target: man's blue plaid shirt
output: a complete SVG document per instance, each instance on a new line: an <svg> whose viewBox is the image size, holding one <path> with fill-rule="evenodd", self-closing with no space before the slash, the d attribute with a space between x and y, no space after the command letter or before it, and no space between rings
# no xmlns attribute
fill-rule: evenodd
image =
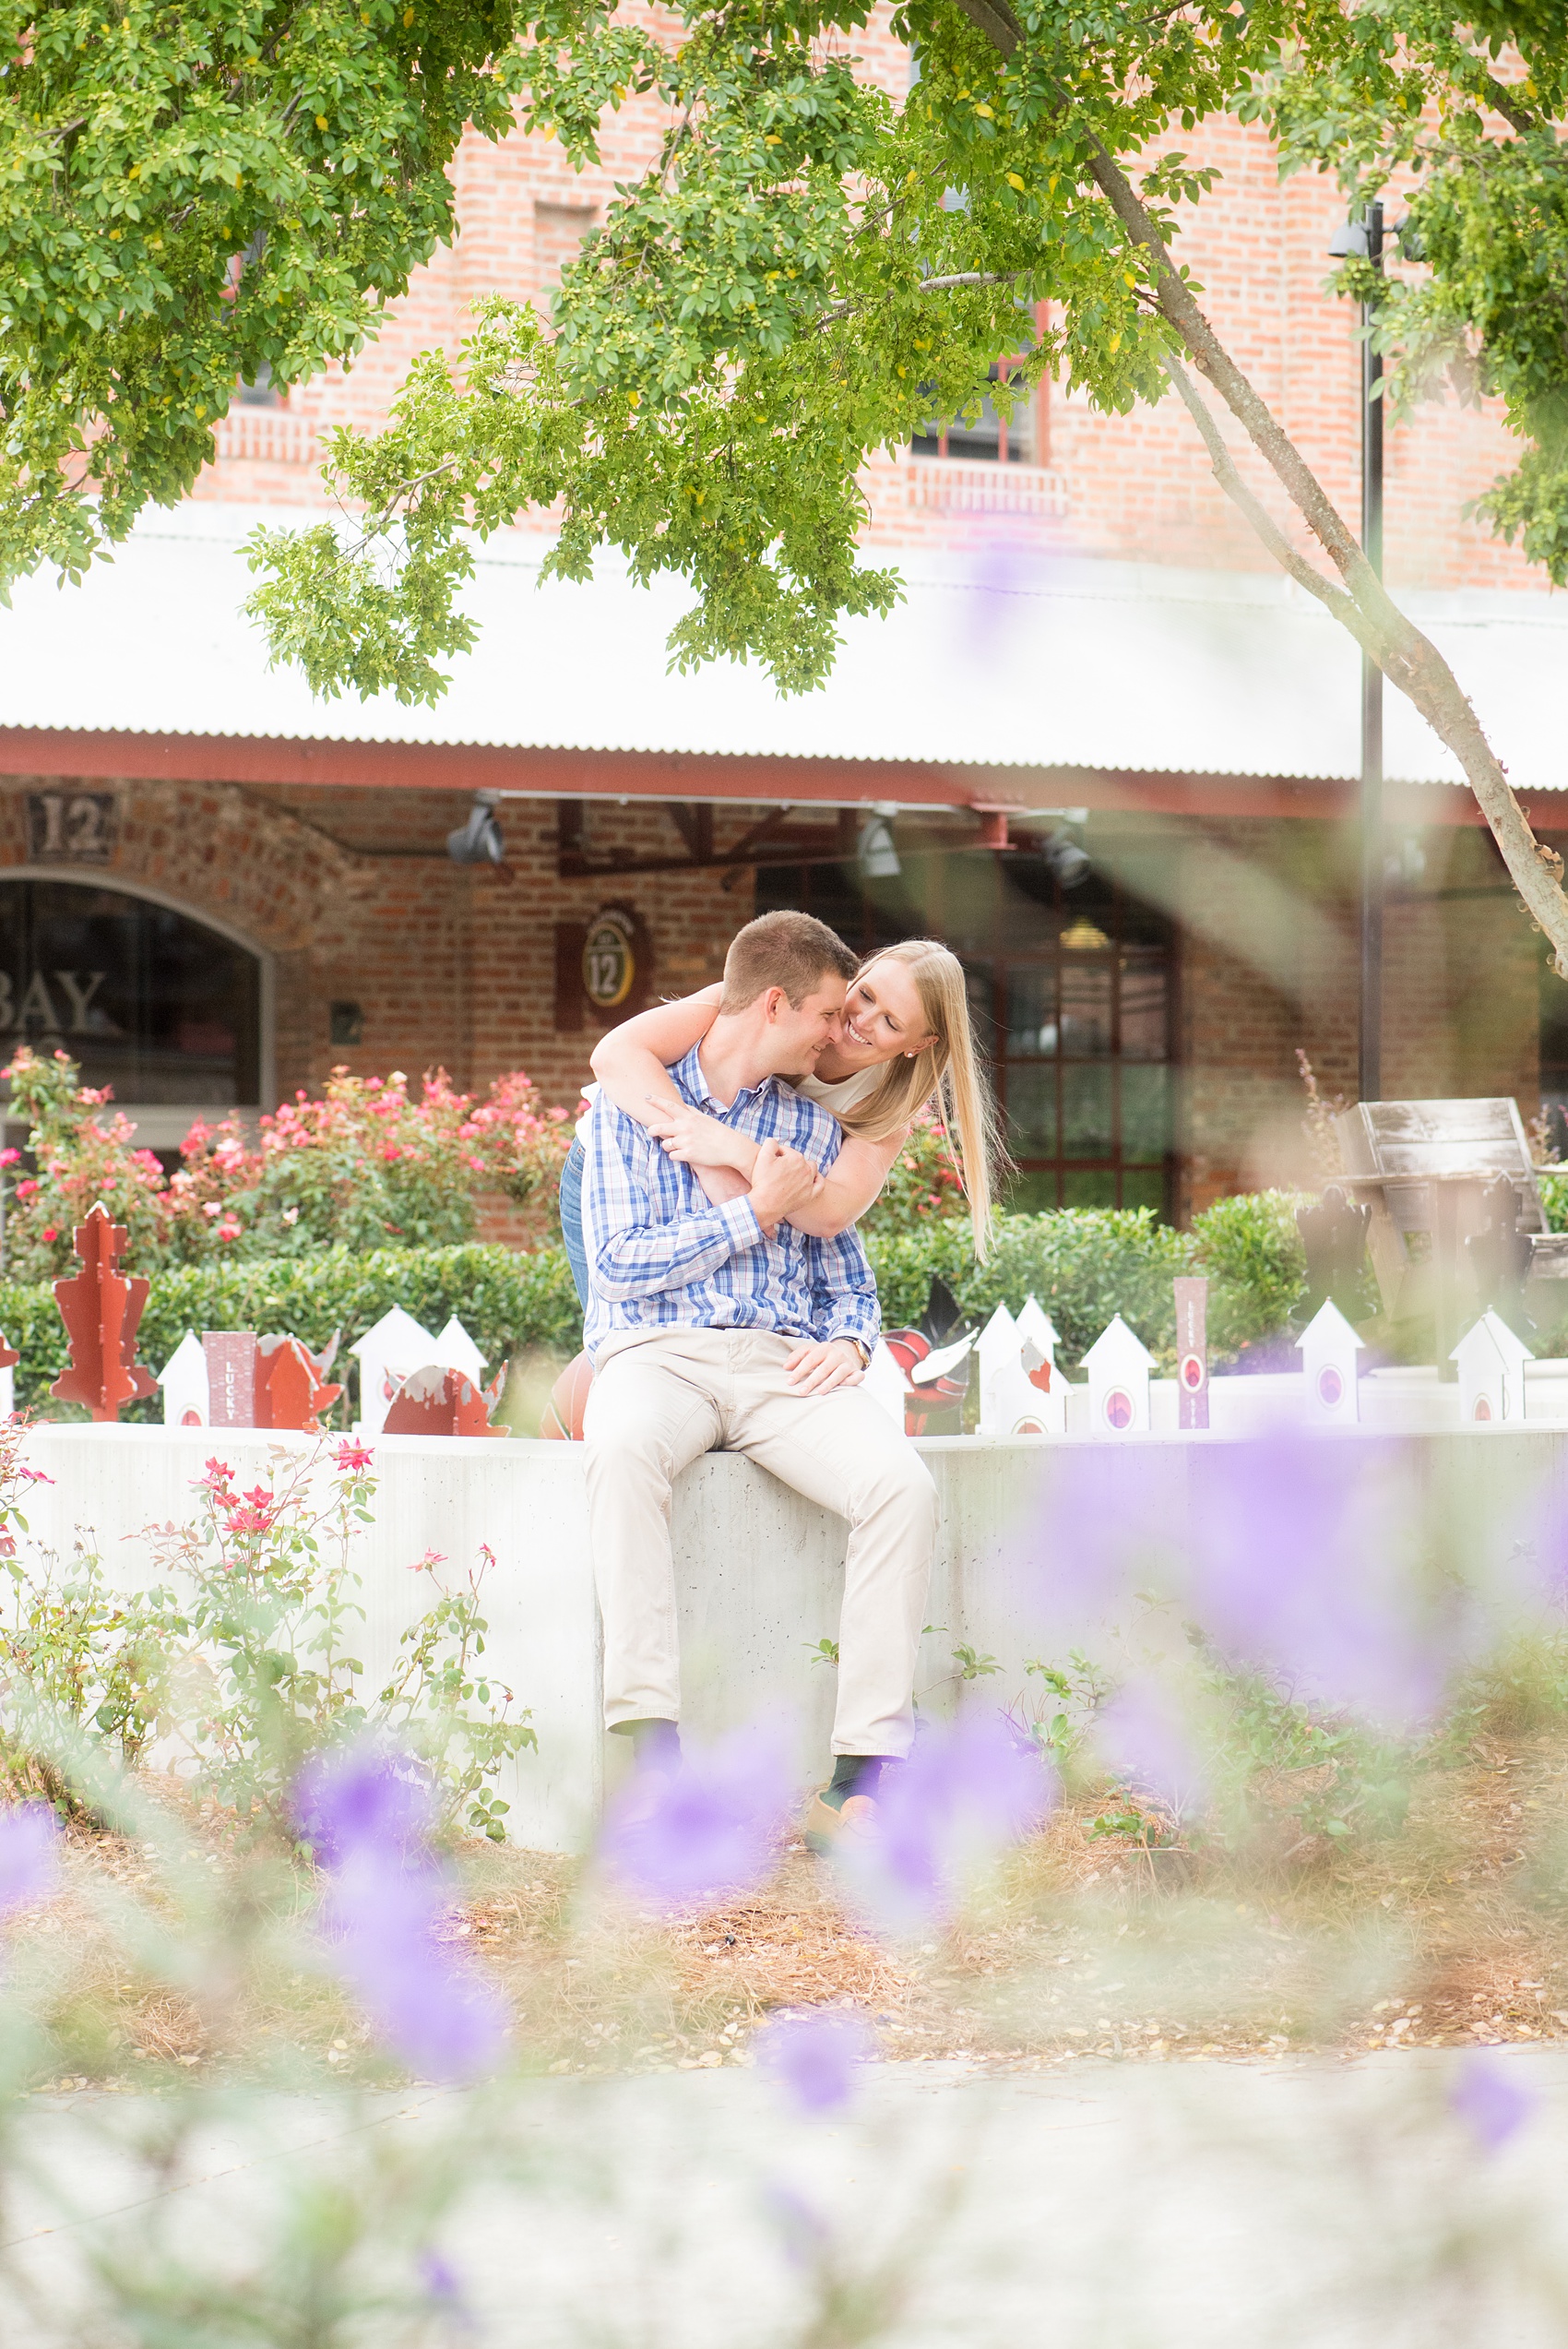
<svg viewBox="0 0 1568 2349"><path fill-rule="evenodd" d="M683 1327L759 1330L821 1340L852 1336L874 1346L881 1327L874 1279L854 1228L830 1240L807 1237L780 1222L772 1240L766 1238L746 1196L715 1207L691 1169L671 1160L642 1126L621 1113L600 1088L588 1128L583 1185L584 1234L592 1287L585 1324L585 1345L592 1355L614 1331ZM713 1100L695 1048L669 1074L684 1101L757 1141L779 1139L827 1171L837 1155L842 1135L835 1118L775 1078L741 1092L727 1110Z"/></svg>

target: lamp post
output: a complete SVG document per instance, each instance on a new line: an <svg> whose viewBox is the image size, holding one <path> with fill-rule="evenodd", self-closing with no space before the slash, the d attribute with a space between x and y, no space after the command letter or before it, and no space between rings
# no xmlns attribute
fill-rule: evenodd
<svg viewBox="0 0 1568 2349"><path fill-rule="evenodd" d="M1384 869L1383 822L1384 743L1383 673L1370 655L1362 652L1360 803L1360 906L1359 1096L1362 1102L1376 1102L1382 1095L1381 1064ZM1384 411L1380 391L1384 362L1365 333L1361 344L1361 549L1380 579L1383 572ZM1366 207L1364 218L1337 230L1328 248L1333 256L1364 256L1380 272L1383 267L1384 208L1380 199ZM1360 312L1363 329L1371 323L1365 304Z"/></svg>

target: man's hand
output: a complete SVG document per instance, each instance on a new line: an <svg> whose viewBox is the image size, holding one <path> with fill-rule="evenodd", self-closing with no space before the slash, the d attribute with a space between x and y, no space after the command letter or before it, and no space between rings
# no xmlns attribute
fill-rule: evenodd
<svg viewBox="0 0 1568 2349"><path fill-rule="evenodd" d="M751 1200L757 1221L770 1238L778 1224L823 1188L823 1178L814 1164L802 1154L777 1140L760 1143L751 1181Z"/></svg>
<svg viewBox="0 0 1568 2349"><path fill-rule="evenodd" d="M826 1394L836 1389L862 1383L864 1373L858 1347L846 1338L826 1341L802 1341L789 1356L785 1367L790 1388L799 1395Z"/></svg>

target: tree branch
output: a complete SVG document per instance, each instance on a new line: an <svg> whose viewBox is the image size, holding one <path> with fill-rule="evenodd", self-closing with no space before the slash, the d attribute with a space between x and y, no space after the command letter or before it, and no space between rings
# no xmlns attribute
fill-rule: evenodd
<svg viewBox="0 0 1568 2349"><path fill-rule="evenodd" d="M1207 447L1217 482L1246 517L1258 537L1284 568L1354 633L1360 634L1361 616L1349 592L1324 578L1290 543L1241 475L1222 439L1213 416L1181 364L1169 354L1164 364Z"/></svg>
<svg viewBox="0 0 1568 2349"><path fill-rule="evenodd" d="M1194 388L1171 375L1208 447L1222 485L1241 506L1265 545L1331 610L1388 677L1409 699L1458 761L1492 832L1517 890L1553 948L1558 972L1568 980L1568 902L1552 868L1557 860L1540 846L1459 682L1436 649L1394 602L1342 517L1284 429L1224 348L1177 268L1150 213L1104 143L1084 125L1090 149L1090 173L1130 239L1152 266L1158 310L1244 429L1345 581L1348 596L1327 590L1309 565L1297 570L1295 554L1239 476ZM1004 56L1011 56L1023 37L1007 0L956 0L956 5ZM1072 109L1071 92L1062 90L1064 111Z"/></svg>
<svg viewBox="0 0 1568 2349"><path fill-rule="evenodd" d="M931 277L921 281L920 291L923 293L968 286L1013 284L1025 271L1004 272L968 272Z"/></svg>

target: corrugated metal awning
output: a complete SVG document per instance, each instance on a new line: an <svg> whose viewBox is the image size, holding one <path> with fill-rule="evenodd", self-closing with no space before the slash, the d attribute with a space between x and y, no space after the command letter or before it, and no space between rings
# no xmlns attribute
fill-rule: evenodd
<svg viewBox="0 0 1568 2349"><path fill-rule="evenodd" d="M664 640L691 599L680 580L635 587L617 560L602 559L590 584L540 583L545 541L516 532L481 547L467 605L481 626L477 651L453 664L453 686L434 709L404 709L392 699L315 701L298 673L269 671L261 635L241 614L252 580L239 546L257 522L319 519L319 515L195 502L143 521L130 543L77 590L31 579L0 617L0 728L99 737L189 737L258 745L354 745L645 757L830 762L846 773L839 796L877 796L878 770L903 766L947 780L915 795L969 804L1028 801L1020 769L1347 781L1358 771L1357 650L1312 600L1280 575L1197 572L1083 559L1050 560L1002 541L960 555L911 549L886 557L903 573L907 598L889 620L849 622L834 676L818 693L785 698L758 667L723 662L685 678L670 674ZM1456 669L1519 788L1568 790L1568 738L1561 710L1568 668L1568 603L1541 595L1472 591L1404 599ZM1390 779L1416 783L1460 782L1458 769L1398 693L1388 694L1386 766ZM988 785L992 769L1013 770L1004 790Z"/></svg>

